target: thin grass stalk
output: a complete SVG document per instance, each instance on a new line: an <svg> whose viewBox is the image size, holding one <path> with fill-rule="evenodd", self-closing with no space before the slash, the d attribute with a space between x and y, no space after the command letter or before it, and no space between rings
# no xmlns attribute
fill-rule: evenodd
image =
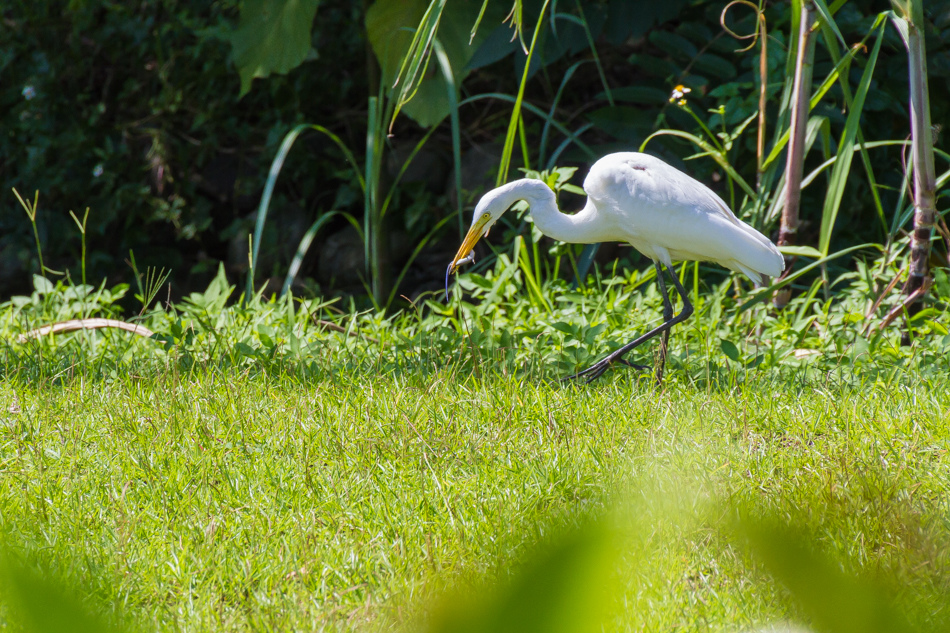
<svg viewBox="0 0 950 633"><path fill-rule="evenodd" d="M551 126L551 120L553 120L563 92L569 81L578 68L586 62L580 61L573 64L563 75L561 82L555 95L543 127L539 145L538 164L544 165L547 158L546 150Z"/></svg>
<svg viewBox="0 0 950 633"><path fill-rule="evenodd" d="M877 61L883 39L884 23L880 15L871 28L877 31L877 38L871 52L850 106L849 111L838 147L838 158L833 167L823 207L818 249L825 255L829 253L831 237L840 207L854 153L854 140L860 136L860 122L863 109ZM847 81L841 81L843 93ZM864 145L859 141L858 147Z"/></svg>
<svg viewBox="0 0 950 633"><path fill-rule="evenodd" d="M545 0L539 13L537 23L532 38L530 47L527 51L525 65L506 136L501 162L496 181L496 187L506 183L518 124L521 120L521 111L524 98L524 94L530 71L532 58L544 21L544 15L548 8L550 0ZM509 17L520 26L520 17L521 7L520 3L516 2Z"/></svg>
<svg viewBox="0 0 950 633"><path fill-rule="evenodd" d="M32 226L40 267L40 275L46 278L46 269L43 260L41 243L38 231L36 220L38 201L38 190L35 191L34 199L32 203L28 200L24 200L15 188L12 188L13 193L27 214Z"/></svg>
<svg viewBox="0 0 950 633"><path fill-rule="evenodd" d="M447 85L447 94L450 106L450 119L452 142L452 150L454 174L454 183L456 191L456 209L458 224L459 239L464 238L465 225L463 208L464 204L462 188L461 138L459 112L459 88L454 76L448 57L439 39L435 38L433 42L434 51Z"/></svg>
<svg viewBox="0 0 950 633"><path fill-rule="evenodd" d="M352 167L362 190L366 193L366 183L363 176L360 172L355 158L339 137L323 126L310 124L299 124L286 134L276 155L271 165L259 205L253 234L249 234L248 267L248 274L242 304L246 306L254 294L254 280L262 237L265 226L270 204L277 179L283 167L286 157L298 136L305 130L312 129L326 135L342 152Z"/></svg>
<svg viewBox="0 0 950 633"><path fill-rule="evenodd" d="M813 27L815 19L815 8L812 2L806 0L801 6L801 16L799 22L799 31L790 128L790 139L786 169L785 205L782 211L778 247L795 245L799 221L799 213L810 96L815 43ZM791 295L791 288L787 286L776 293L773 302L774 308L781 309L789 302ZM790 269L792 259L786 255L786 270Z"/></svg>
<svg viewBox="0 0 950 633"><path fill-rule="evenodd" d="M377 97L370 97L366 141L364 215L364 246L367 258L371 296L377 308L382 308L389 292L392 277L389 256L389 245L388 234L385 228L385 208L380 202L383 151L386 132L385 122L393 108L392 100L381 102Z"/></svg>
<svg viewBox="0 0 950 633"><path fill-rule="evenodd" d="M289 292L298 273L308 250L319 229L331 219L336 216L342 213L337 210L332 210L322 215L314 221L301 239L290 264L283 284L279 296L283 297Z"/></svg>
<svg viewBox="0 0 950 633"><path fill-rule="evenodd" d="M596 48L595 43L583 10L580 0L575 0L578 11L580 15L580 24L583 28L602 84L609 104L612 108L615 104L614 99Z"/></svg>
<svg viewBox="0 0 950 633"><path fill-rule="evenodd" d="M566 137L566 139L575 144L586 156L592 160L599 158L600 156L578 138L580 134L588 128L584 127L580 128L577 132L572 132L538 107L526 102L522 102L520 107L529 112L541 118L547 122L556 130ZM460 106L464 105L485 99L497 99L515 104L519 103L517 98L511 95L500 93L481 93L467 98L460 102Z"/></svg>
<svg viewBox="0 0 950 633"><path fill-rule="evenodd" d="M763 161L765 153L766 112L768 74L767 51L767 34L765 17L763 13L759 11L760 37L761 41L760 56L760 88L757 127L757 187L761 188L763 169Z"/></svg>
<svg viewBox="0 0 950 633"><path fill-rule="evenodd" d="M814 0L816 7L821 15L821 19L817 21L822 31L826 48L837 66L842 59L842 55L838 48L839 39L843 43L836 25L831 17L843 3L839 0L834 3L830 9L820 0ZM870 160L865 149L866 144L862 130L858 126L856 138L860 148L860 153L878 216L885 225L883 207L877 189L877 185ZM848 74L847 67L839 73L840 80L839 84L848 110L852 109L854 102L847 79ZM865 38L861 40L860 46L862 50L866 50L864 44L869 36L878 28L882 19L886 19L887 12L879 14ZM858 48L858 44L851 48Z"/></svg>
<svg viewBox="0 0 950 633"><path fill-rule="evenodd" d="M907 314L909 320L922 309L923 290L928 280L931 237L934 228L936 180L934 162L934 154L929 101L922 0L908 0L906 5L895 4L902 15L893 19L903 38L908 51L914 194L914 229L912 235L909 274L903 291L907 297ZM903 338L909 341L909 324Z"/></svg>

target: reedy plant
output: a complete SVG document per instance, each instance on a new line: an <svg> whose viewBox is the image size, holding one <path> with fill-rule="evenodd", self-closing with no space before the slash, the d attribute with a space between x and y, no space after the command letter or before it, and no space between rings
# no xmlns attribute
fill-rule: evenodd
<svg viewBox="0 0 950 633"><path fill-rule="evenodd" d="M907 315L911 318L921 310L923 294L929 289L929 259L935 220L936 176L934 162L933 133L931 125L922 0L892 0L894 10L890 17L904 41L908 54L909 95L911 124L914 218L910 249L908 278L905 287Z"/></svg>
<svg viewBox="0 0 950 633"><path fill-rule="evenodd" d="M801 5L798 45L795 68L790 127L790 139L785 171L786 193L777 243L780 248L794 245L799 223L799 207L801 199L801 183L803 175L808 107L811 91L815 38L813 29L815 17L815 9L813 4L807 0L802 0ZM791 289L787 287L776 293L773 304L779 310L789 302ZM792 259L786 256L786 269L790 268Z"/></svg>

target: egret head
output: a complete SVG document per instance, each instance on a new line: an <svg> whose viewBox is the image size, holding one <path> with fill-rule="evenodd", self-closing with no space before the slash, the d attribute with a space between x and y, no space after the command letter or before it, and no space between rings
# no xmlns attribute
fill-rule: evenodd
<svg viewBox="0 0 950 633"><path fill-rule="evenodd" d="M480 238L486 235L498 219L517 201L524 199L533 210L537 206L547 209L549 213L557 213L556 197L553 190L544 181L530 178L523 178L503 185L488 192L480 199L474 211L472 224L457 253L447 268L446 277L446 294L448 298L448 283L451 273L463 264L473 261L473 248Z"/></svg>
<svg viewBox="0 0 950 633"><path fill-rule="evenodd" d="M478 240L487 235L490 229L510 205L510 202L497 195L497 188L483 196L475 207L472 224L459 249L452 261L448 266L446 274L446 294L448 298L448 283L450 275L460 266L474 260L473 250Z"/></svg>
<svg viewBox="0 0 950 633"><path fill-rule="evenodd" d="M483 236L487 236L490 229L507 208L497 205L492 205L487 195L480 200L475 209L471 226L452 262L453 269L468 261L471 253L475 245Z"/></svg>

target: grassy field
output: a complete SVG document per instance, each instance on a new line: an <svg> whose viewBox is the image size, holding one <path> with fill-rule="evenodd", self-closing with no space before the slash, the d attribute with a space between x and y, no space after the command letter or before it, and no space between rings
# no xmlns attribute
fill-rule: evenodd
<svg viewBox="0 0 950 633"><path fill-rule="evenodd" d="M923 631L946 621L950 592L950 428L950 393L939 381L907 379L904 386L831 387L753 380L732 389L700 388L674 376L662 391L628 373L582 389L503 377L438 374L422 379L339 375L320 381L216 371L171 372L156 376L27 383L10 377L0 383L0 518L7 548L18 559L72 585L90 608L131 629L197 631L416 628L445 586L479 587L482 579L515 574L534 543L592 514L607 513L624 525L626 546L610 564L619 579L608 627L623 630L736 630L808 616L748 553L730 526L738 510L788 521L846 571L873 579Z"/></svg>

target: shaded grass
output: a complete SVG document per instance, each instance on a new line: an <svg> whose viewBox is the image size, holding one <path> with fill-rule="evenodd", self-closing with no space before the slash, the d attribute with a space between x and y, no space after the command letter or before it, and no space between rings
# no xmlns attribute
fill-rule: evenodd
<svg viewBox="0 0 950 633"><path fill-rule="evenodd" d="M728 533L729 517L737 506L791 520L847 567L881 579L917 623L926 624L939 616L950 579L948 512L950 394L937 384L843 390L754 384L731 390L703 390L675 381L662 392L627 377L586 389L564 388L498 376L479 378L447 374L415 379L334 376L321 382L301 382L285 376L173 371L156 377L26 384L10 379L0 384L0 520L8 547L37 566L81 588L92 604L113 606L147 630L256 630L385 628L415 622L433 594L446 585L468 586L483 574L504 575L530 544L558 526L606 507L628 516L640 539L617 564L625 588L620 628L729 630L797 615L781 589L750 562Z"/></svg>

